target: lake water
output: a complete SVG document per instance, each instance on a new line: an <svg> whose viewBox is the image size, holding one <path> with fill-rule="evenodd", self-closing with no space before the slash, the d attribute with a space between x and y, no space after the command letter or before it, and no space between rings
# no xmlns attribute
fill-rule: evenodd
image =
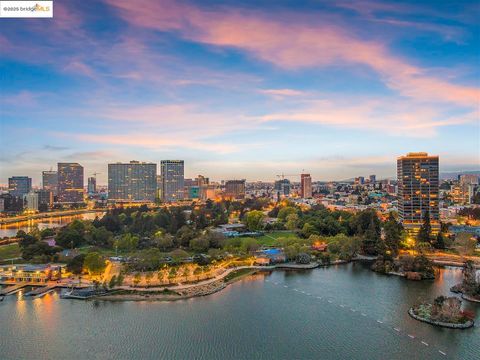
<svg viewBox="0 0 480 360"><path fill-rule="evenodd" d="M45 219L41 219L18 222L18 223L0 225L0 238L7 237L12 237L16 235L19 230L24 230L22 231L29 232L34 225L38 226L40 230L47 228L53 228L60 227L66 225L76 219L85 220L94 220L96 216L102 217L104 213L102 211L97 213L90 213L82 214L71 216L53 217Z"/></svg>
<svg viewBox="0 0 480 360"><path fill-rule="evenodd" d="M52 293L38 299L23 298L22 293L7 297L0 304L0 359L262 359L480 359L480 332L478 327L464 331L438 328L411 319L407 313L408 308L417 301L431 299L441 294L449 294L448 288L461 280L461 269L449 268L441 271L440 277L434 282L410 282L401 278L383 276L370 271L366 265L357 263L313 270L300 273L279 271L253 276L236 283L221 292L205 297L173 302L124 302L80 301L60 299L58 293ZM463 304L475 312L480 323L480 305Z"/></svg>

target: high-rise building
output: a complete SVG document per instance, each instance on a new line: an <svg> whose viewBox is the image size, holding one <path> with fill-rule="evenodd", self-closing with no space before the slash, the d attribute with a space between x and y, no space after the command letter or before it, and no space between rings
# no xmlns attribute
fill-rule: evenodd
<svg viewBox="0 0 480 360"><path fill-rule="evenodd" d="M245 183L246 185L246 180L244 179L242 180L227 180L225 183L225 196L226 198L235 199L244 199L245 197L246 190Z"/></svg>
<svg viewBox="0 0 480 360"><path fill-rule="evenodd" d="M116 201L127 201L154 202L157 195L157 165L154 163L150 163L134 161L127 163L120 163L108 164L108 199Z"/></svg>
<svg viewBox="0 0 480 360"><path fill-rule="evenodd" d="M430 156L424 152L410 153L397 159L398 202L399 217L406 231L412 235L416 235L420 229L424 222L425 216L429 216L433 234L437 233L440 227L439 218L439 156Z"/></svg>
<svg viewBox="0 0 480 360"><path fill-rule="evenodd" d="M33 191L28 192L30 193L24 195L24 205L26 208L27 209L33 211L38 211L39 207L39 198L37 193Z"/></svg>
<svg viewBox="0 0 480 360"><path fill-rule="evenodd" d="M461 205L466 205L471 204L475 191L479 182L478 176L473 174L463 174L458 176L458 181L456 184L452 185L450 194L454 203Z"/></svg>
<svg viewBox="0 0 480 360"><path fill-rule="evenodd" d="M88 180L87 187L87 191L89 195L96 194L96 178L94 177L89 177Z"/></svg>
<svg viewBox="0 0 480 360"><path fill-rule="evenodd" d="M27 176L14 176L8 179L8 183L9 193L13 196L22 198L31 191L32 187L32 179Z"/></svg>
<svg viewBox="0 0 480 360"><path fill-rule="evenodd" d="M163 201L168 202L173 202L184 199L184 160L161 160L161 170L162 182L161 197Z"/></svg>
<svg viewBox="0 0 480 360"><path fill-rule="evenodd" d="M57 197L58 176L58 175L57 171L42 171L42 189L52 191L53 195Z"/></svg>
<svg viewBox="0 0 480 360"><path fill-rule="evenodd" d="M310 175L311 174L301 174L301 187L300 192L301 198L311 198L312 196L312 179Z"/></svg>
<svg viewBox="0 0 480 360"><path fill-rule="evenodd" d="M38 210L41 211L46 211L50 208L52 207L54 199L53 192L49 190L45 190L41 189L43 190L36 190L35 193L37 194L38 198Z"/></svg>
<svg viewBox="0 0 480 360"><path fill-rule="evenodd" d="M57 188L58 194L58 202L63 203L78 203L83 202L84 186L84 168L80 164L76 163L58 163L58 184Z"/></svg>
<svg viewBox="0 0 480 360"><path fill-rule="evenodd" d="M275 181L274 188L277 197L288 197L290 193L291 185L290 180L286 179L283 179Z"/></svg>
<svg viewBox="0 0 480 360"><path fill-rule="evenodd" d="M376 182L376 175L371 175L370 174L369 179L370 184L375 184Z"/></svg>

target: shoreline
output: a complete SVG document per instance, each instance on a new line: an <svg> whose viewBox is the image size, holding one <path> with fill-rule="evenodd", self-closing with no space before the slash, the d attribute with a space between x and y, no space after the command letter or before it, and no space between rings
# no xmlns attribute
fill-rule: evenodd
<svg viewBox="0 0 480 360"><path fill-rule="evenodd" d="M139 291L132 290L132 294L115 294L100 296L95 296L87 300L116 301L173 301L190 299L190 298L206 296L216 293L224 289L228 286L248 276L255 274L258 270L252 269L253 270L245 273L246 274L241 274L229 280L225 281L223 279L210 283L210 288L203 291L195 292L195 288L196 287L189 288L194 291L194 293L186 293L182 294L180 290L176 295L172 295L162 294L162 292L157 292L153 291L153 294L148 293L148 291ZM231 272L234 273L241 271L241 269ZM201 287L205 285L200 285L197 287Z"/></svg>
<svg viewBox="0 0 480 360"><path fill-rule="evenodd" d="M131 293L121 294L109 294L98 296L94 296L85 300L116 301L170 301L183 300L195 297L207 296L218 292L224 289L229 285L234 283L248 276L253 275L258 272L281 270L294 270L301 271L314 269L323 266L335 265L349 263L346 261L337 261L327 265L323 265L316 263L304 264L279 264L271 266L261 266L243 267L233 270L220 279L204 284L194 285L188 288L178 289L172 288L170 289L166 288L157 291L146 288L126 289L117 289L121 291L131 291ZM230 274L234 274L246 270L246 273L235 276L231 279L224 281ZM178 294L177 295L169 294L165 294L165 290Z"/></svg>
<svg viewBox="0 0 480 360"><path fill-rule="evenodd" d="M474 326L474 321L470 320L462 324L450 323L436 321L424 318L419 316L415 314L413 308L408 309L408 314L414 319L418 321L422 322L435 326L453 329L461 329L461 330L470 328Z"/></svg>

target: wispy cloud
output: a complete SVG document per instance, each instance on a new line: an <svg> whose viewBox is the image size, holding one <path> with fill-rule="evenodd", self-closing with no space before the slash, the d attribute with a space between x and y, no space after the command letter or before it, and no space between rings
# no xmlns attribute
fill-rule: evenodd
<svg viewBox="0 0 480 360"><path fill-rule="evenodd" d="M480 99L480 89L452 83L441 78L426 75L426 70L392 53L384 43L373 40L363 40L354 35L353 30L339 28L332 24L314 22L314 18L304 15L300 17L289 14L280 14L277 19L273 16L235 9L207 10L185 3L166 1L153 2L142 0L134 2L126 0L107 0L112 6L117 7L125 20L135 26L163 31L171 31L179 34L187 39L211 45L241 49L261 60L269 62L286 69L293 69L313 67L323 67L341 63L352 65L362 65L367 66L377 72L385 85L405 96L428 101L443 101L465 106L476 106Z"/></svg>

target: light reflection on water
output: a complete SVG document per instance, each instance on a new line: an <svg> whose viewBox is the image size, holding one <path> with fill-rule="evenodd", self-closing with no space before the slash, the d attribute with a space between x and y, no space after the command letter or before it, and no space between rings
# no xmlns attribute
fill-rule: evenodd
<svg viewBox="0 0 480 360"><path fill-rule="evenodd" d="M435 328L411 319L406 312L415 301L431 300L441 294L449 295L448 288L461 280L461 268L441 270L437 281L415 282L396 277L389 277L373 273L363 264L351 264L302 272L287 272L279 271L252 276L240 281L213 295L174 302L126 302L80 301L59 299L59 293L50 293L39 299L22 298L20 293L0 303L0 324L9 324L0 328L1 359L33 358L68 359L102 358L111 359L154 359L165 358L192 359L289 359L293 358L338 359L480 359L480 333L478 328L463 331ZM476 312L478 320L480 306L466 302L465 307ZM444 350L448 356L441 355L438 350ZM407 334L413 334L415 339L408 338ZM394 326L402 331L396 333ZM429 346L421 345L424 340Z"/></svg>
<svg viewBox="0 0 480 360"><path fill-rule="evenodd" d="M98 213L89 213L70 216L54 217L45 219L35 219L27 221L18 222L13 224L6 224L0 225L0 238L6 237L10 237L15 236L18 231L21 230L28 232L36 225L41 230L47 228L54 228L66 225L76 219L85 220L94 220L96 216L101 217L104 213L100 212Z"/></svg>

